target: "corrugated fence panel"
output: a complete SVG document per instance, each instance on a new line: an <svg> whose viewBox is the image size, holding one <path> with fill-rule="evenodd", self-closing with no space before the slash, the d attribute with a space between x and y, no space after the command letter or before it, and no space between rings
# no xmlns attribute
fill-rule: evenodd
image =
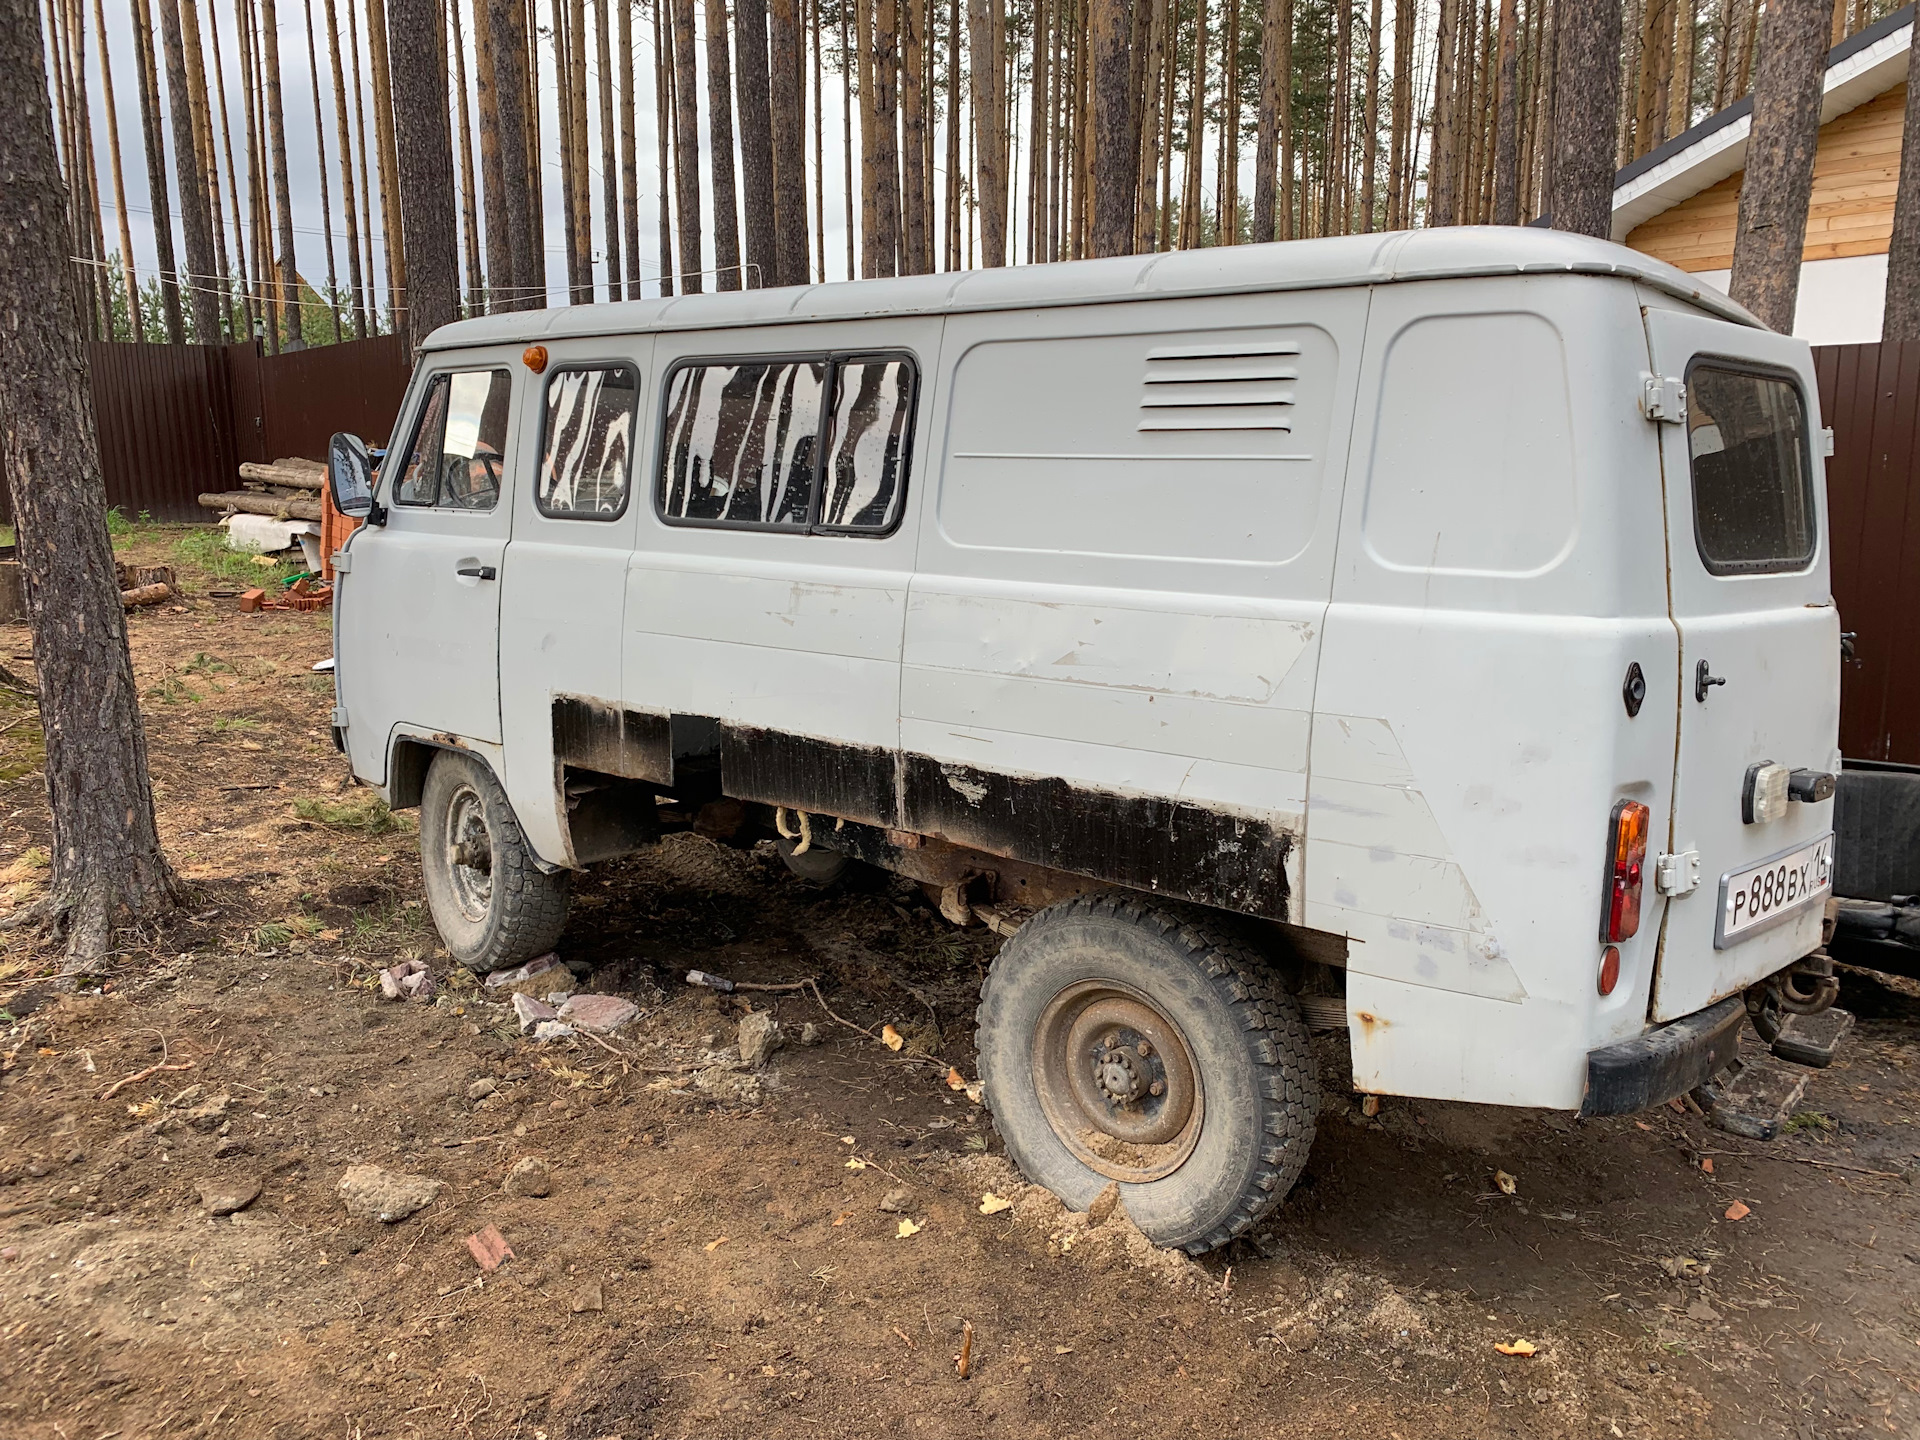
<svg viewBox="0 0 1920 1440"><path fill-rule="evenodd" d="M261 359L260 363L260 417L265 459L293 456L323 460L332 434L343 431L358 435L375 447L386 445L413 367L406 336L388 335Z"/></svg>
<svg viewBox="0 0 1920 1440"><path fill-rule="evenodd" d="M1920 763L1920 544L1920 342L1819 347L1814 352L1823 418L1834 431L1835 453L1827 464L1833 585L1843 627L1856 635L1853 658L1843 667L1841 733L1842 751L1851 758Z"/></svg>

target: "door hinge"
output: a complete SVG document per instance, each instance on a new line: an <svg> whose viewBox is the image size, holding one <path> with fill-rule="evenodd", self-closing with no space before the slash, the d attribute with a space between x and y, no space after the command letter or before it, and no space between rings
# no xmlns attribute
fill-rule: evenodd
<svg viewBox="0 0 1920 1440"><path fill-rule="evenodd" d="M1682 896L1692 893L1699 884L1700 858L1698 851L1690 850L1684 852L1657 855L1655 866L1655 888L1658 893L1670 896Z"/></svg>
<svg viewBox="0 0 1920 1440"><path fill-rule="evenodd" d="M336 574L345 574L351 571L352 566L350 553L343 551L338 551L332 557L332 568Z"/></svg>
<svg viewBox="0 0 1920 1440"><path fill-rule="evenodd" d="M333 708L331 715L331 723L332 727L343 730L349 727L348 708L342 704Z"/></svg>
<svg viewBox="0 0 1920 1440"><path fill-rule="evenodd" d="M1820 433L1821 441L1821 448L1820 452L1823 458L1832 458L1835 454L1835 433L1832 426L1822 428Z"/></svg>
<svg viewBox="0 0 1920 1440"><path fill-rule="evenodd" d="M1643 375L1642 408L1648 420L1672 424L1684 424L1686 420L1686 386L1680 378Z"/></svg>

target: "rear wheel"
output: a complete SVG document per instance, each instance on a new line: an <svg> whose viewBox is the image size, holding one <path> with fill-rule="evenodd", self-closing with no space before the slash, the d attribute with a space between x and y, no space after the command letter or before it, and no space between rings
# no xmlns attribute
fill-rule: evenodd
<svg viewBox="0 0 1920 1440"><path fill-rule="evenodd" d="M489 768L475 756L446 750L436 753L425 782L421 806L420 846L426 894L435 924L452 958L477 974L513 966L552 950L565 926L568 896L566 873L548 874L538 869L505 794Z"/></svg>
<svg viewBox="0 0 1920 1440"><path fill-rule="evenodd" d="M1292 998L1252 948L1232 938L1206 916L1117 894L1075 898L1041 912L1023 925L992 965L978 1012L978 1047L986 1100L1010 1154L1026 1177L1084 1210L1110 1182L1118 1182L1129 1216L1150 1239L1197 1254L1220 1246L1253 1224L1288 1192L1306 1162L1320 1097L1306 1030Z"/></svg>

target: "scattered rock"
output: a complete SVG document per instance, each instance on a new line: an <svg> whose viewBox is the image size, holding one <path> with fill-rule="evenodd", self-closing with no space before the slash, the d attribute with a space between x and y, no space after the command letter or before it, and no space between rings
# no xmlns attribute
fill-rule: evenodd
<svg viewBox="0 0 1920 1440"><path fill-rule="evenodd" d="M225 1122L232 1098L227 1095L221 1095L203 1104L185 1111L182 1117L193 1129L203 1132L211 1132Z"/></svg>
<svg viewBox="0 0 1920 1440"><path fill-rule="evenodd" d="M575 993L571 988L567 988L548 992L544 998L546 1003L551 1006L558 1007L565 1004Z"/></svg>
<svg viewBox="0 0 1920 1440"><path fill-rule="evenodd" d="M542 1021L554 1020L558 1012L553 1006L528 994L516 992L511 999L521 1033L527 1033Z"/></svg>
<svg viewBox="0 0 1920 1440"><path fill-rule="evenodd" d="M245 1208L256 1200L261 1192L261 1185L257 1178L239 1181L205 1180L198 1182L197 1189L201 1203L210 1215L217 1217L229 1215Z"/></svg>
<svg viewBox="0 0 1920 1440"><path fill-rule="evenodd" d="M417 959L410 959L378 972L382 996L389 1001L411 1000L421 1002L431 999L434 993L432 978L425 963Z"/></svg>
<svg viewBox="0 0 1920 1440"><path fill-rule="evenodd" d="M897 1188L887 1192L879 1202L878 1207L881 1211L888 1213L903 1213L909 1208L912 1198L911 1192L903 1188Z"/></svg>
<svg viewBox="0 0 1920 1440"><path fill-rule="evenodd" d="M1284 1338L1291 1347L1298 1350L1310 1349L1319 1339L1319 1328L1311 1323L1302 1323L1291 1327L1285 1333Z"/></svg>
<svg viewBox="0 0 1920 1440"><path fill-rule="evenodd" d="M511 1248L501 1235L496 1226L489 1224L482 1229L467 1236L465 1243L470 1253L485 1273L493 1273L506 1259L516 1258Z"/></svg>
<svg viewBox="0 0 1920 1440"><path fill-rule="evenodd" d="M494 1000L498 1000L509 994L524 994L535 999L549 991L565 977L547 973L561 967L557 954L550 952L513 969L495 972L485 977L484 988Z"/></svg>
<svg viewBox="0 0 1920 1440"><path fill-rule="evenodd" d="M547 1197L551 1192L551 1174L547 1162L539 1157L527 1156L516 1161L509 1170L504 1183L506 1193L519 1197Z"/></svg>
<svg viewBox="0 0 1920 1440"><path fill-rule="evenodd" d="M604 1295L602 1283L596 1280L587 1283L576 1291L570 1303L571 1313L600 1312L604 1311Z"/></svg>
<svg viewBox="0 0 1920 1440"><path fill-rule="evenodd" d="M0 1247L0 1261L10 1262L17 1261L19 1257L19 1249L14 1246Z"/></svg>
<svg viewBox="0 0 1920 1440"><path fill-rule="evenodd" d="M1094 1199L1087 1211L1087 1221L1089 1228L1095 1228L1103 1224L1112 1217L1121 1200L1117 1181L1111 1181Z"/></svg>
<svg viewBox="0 0 1920 1440"><path fill-rule="evenodd" d="M752 1073L736 1071L725 1065L715 1065L695 1072L692 1077L695 1088L720 1100L750 1107L759 1106L764 1101L764 1089L758 1076Z"/></svg>
<svg viewBox="0 0 1920 1440"><path fill-rule="evenodd" d="M357 1218L374 1218L386 1223L395 1223L416 1212L432 1201L445 1183L423 1175L392 1172L370 1165L356 1165L348 1168L338 1185L338 1193L349 1214Z"/></svg>
<svg viewBox="0 0 1920 1440"><path fill-rule="evenodd" d="M784 1045L784 1036L778 1023L770 1009L748 1013L740 1022L738 1029L738 1044L742 1062L750 1068L758 1068L766 1063L769 1057Z"/></svg>
<svg viewBox="0 0 1920 1440"><path fill-rule="evenodd" d="M580 1029L601 1033L611 1032L639 1015L639 1007L630 1001L614 996L586 994L575 995L559 1007L558 1014L560 1019Z"/></svg>
<svg viewBox="0 0 1920 1440"><path fill-rule="evenodd" d="M498 1088L497 1082L491 1078L483 1077L472 1082L466 1089L466 1095L469 1100L477 1101L495 1093Z"/></svg>
<svg viewBox="0 0 1920 1440"><path fill-rule="evenodd" d="M811 1047L818 1044L821 1038L819 1027L813 1021L803 1023L799 1035L799 1044L804 1047Z"/></svg>
<svg viewBox="0 0 1920 1440"><path fill-rule="evenodd" d="M1703 1297L1696 1297L1686 1308L1685 1312L1689 1319L1705 1323L1718 1323L1722 1317Z"/></svg>
<svg viewBox="0 0 1920 1440"><path fill-rule="evenodd" d="M537 1041L546 1041L570 1037L576 1033L573 1027L557 1019L547 1019L536 1022L533 1031L533 1038Z"/></svg>
<svg viewBox="0 0 1920 1440"><path fill-rule="evenodd" d="M250 1143L243 1138L235 1136L229 1136L218 1141L212 1153L215 1159L222 1159L250 1153Z"/></svg>

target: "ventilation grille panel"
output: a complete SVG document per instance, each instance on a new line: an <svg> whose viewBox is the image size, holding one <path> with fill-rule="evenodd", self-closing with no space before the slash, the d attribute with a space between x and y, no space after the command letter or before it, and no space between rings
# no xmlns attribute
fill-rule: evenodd
<svg viewBox="0 0 1920 1440"><path fill-rule="evenodd" d="M1212 344L1156 348L1148 352L1138 431L1291 431L1298 367L1299 345L1282 342L1236 342L1224 340Z"/></svg>

